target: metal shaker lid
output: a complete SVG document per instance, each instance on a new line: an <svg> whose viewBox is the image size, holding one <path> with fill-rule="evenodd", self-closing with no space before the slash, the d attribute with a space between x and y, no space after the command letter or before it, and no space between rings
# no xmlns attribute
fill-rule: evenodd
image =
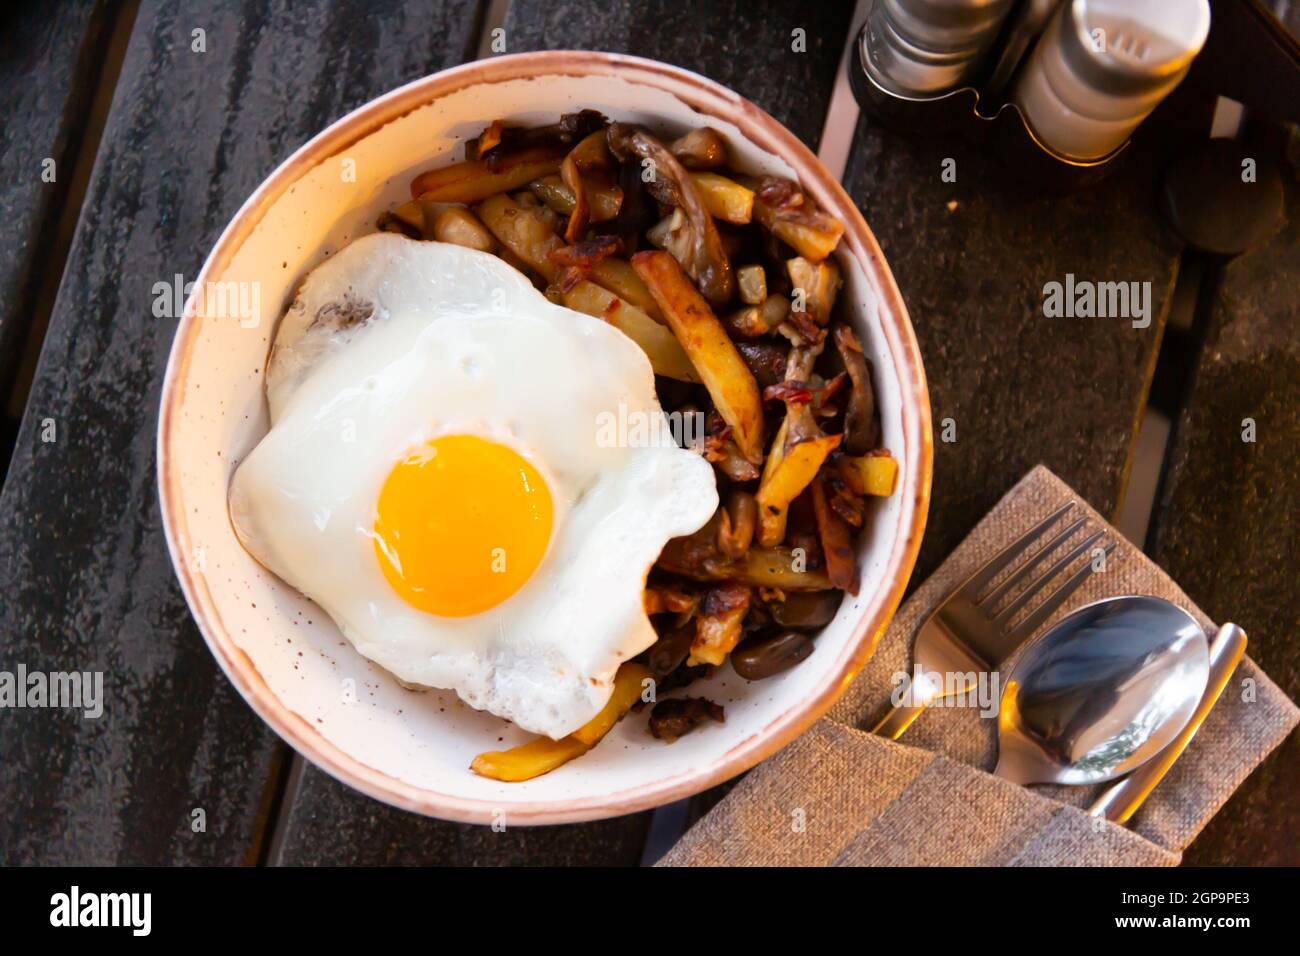
<svg viewBox="0 0 1300 956"><path fill-rule="evenodd" d="M935 53L978 52L992 39L991 35L1008 12L1015 0L875 0L883 5L893 28L908 45Z"/></svg>
<svg viewBox="0 0 1300 956"><path fill-rule="evenodd" d="M1063 14L1060 35L1062 58L1072 73L1098 93L1119 96L1158 94L1176 86L1205 42L1211 21L1208 0L1071 0Z"/></svg>

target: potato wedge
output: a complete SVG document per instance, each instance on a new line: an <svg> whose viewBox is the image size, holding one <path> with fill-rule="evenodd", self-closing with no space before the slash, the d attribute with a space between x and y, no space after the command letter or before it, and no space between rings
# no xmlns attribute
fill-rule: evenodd
<svg viewBox="0 0 1300 956"><path fill-rule="evenodd" d="M598 285L607 289L633 305L660 324L664 324L663 314L654 296L628 260L611 257L594 263L589 272L589 278Z"/></svg>
<svg viewBox="0 0 1300 956"><path fill-rule="evenodd" d="M746 306L724 317L724 324L733 335L742 338L754 338L769 334L788 318L790 313L790 301L781 295L775 294L766 297L762 304Z"/></svg>
<svg viewBox="0 0 1300 956"><path fill-rule="evenodd" d="M775 236L795 249L799 255L814 262L820 262L833 252L843 234L844 226L840 221L824 212L790 180L777 177L765 177L755 183L754 219Z"/></svg>
<svg viewBox="0 0 1300 956"><path fill-rule="evenodd" d="M656 374L688 382L699 382L700 378L689 358L670 329L656 322L635 306L615 294L587 280L582 280L562 296L563 304L567 307L605 320L641 346Z"/></svg>
<svg viewBox="0 0 1300 956"><path fill-rule="evenodd" d="M784 537L787 512L790 504L812 481L831 452L840 444L841 436L836 434L803 441L792 446L786 445L778 457L775 449L769 456L769 464L775 459L777 463L765 472L756 496L760 516L758 538L760 545L768 547L778 544ZM784 426L777 439L785 438Z"/></svg>
<svg viewBox="0 0 1300 956"><path fill-rule="evenodd" d="M470 764L470 770L480 775L505 782L521 782L547 773L588 751L628 712L641 696L645 680L653 678L649 669L640 664L629 662L622 665L616 675L611 695L604 708L586 724L567 737L557 740L541 737L506 751L481 753Z"/></svg>
<svg viewBox="0 0 1300 956"><path fill-rule="evenodd" d="M882 497L890 497L896 489L899 467L897 462L887 451L879 451L860 457L852 457L847 460L858 472L864 494Z"/></svg>
<svg viewBox="0 0 1300 956"><path fill-rule="evenodd" d="M621 665L615 677L612 693L604 708L586 724L569 736L590 747L595 745L632 707L640 699L647 680L654 680L650 670L643 665L633 662L628 662Z"/></svg>
<svg viewBox="0 0 1300 956"><path fill-rule="evenodd" d="M675 259L666 252L646 251L633 256L632 265L654 296L670 327L690 358L710 394L719 413L731 428L737 445L748 460L756 465L762 462L764 420L760 394L754 377L720 322Z"/></svg>
<svg viewBox="0 0 1300 956"><path fill-rule="evenodd" d="M469 767L476 774L504 782L522 782L547 773L587 752L590 747L572 736L557 740L541 737L507 751L487 752L477 755Z"/></svg>
<svg viewBox="0 0 1300 956"><path fill-rule="evenodd" d="M392 210L391 215L400 220L421 234L425 235L425 215L424 204L417 200L411 200L401 204Z"/></svg>
<svg viewBox="0 0 1300 956"><path fill-rule="evenodd" d="M801 256L786 261L787 269L793 288L792 296L797 303L802 297L803 311L810 314L818 325L825 326L828 322L842 282L838 266L832 261L813 262Z"/></svg>
<svg viewBox="0 0 1300 956"><path fill-rule="evenodd" d="M751 547L744 558L729 570L729 579L752 586L779 589L783 591L817 591L830 589L834 586L823 569L810 569L806 567L807 555L799 553L800 549L778 546L773 548Z"/></svg>
<svg viewBox="0 0 1300 956"><path fill-rule="evenodd" d="M520 205L508 195L498 194L490 197L475 208L478 216L501 244L511 253L550 282L554 281L561 268L551 258L551 253L565 246L563 239L552 230L541 214L544 210L540 207L532 209Z"/></svg>
<svg viewBox="0 0 1300 956"><path fill-rule="evenodd" d="M707 211L715 218L730 223L740 225L748 224L753 218L754 196L753 191L726 177L710 172L689 172L689 178L694 184Z"/></svg>
<svg viewBox="0 0 1300 956"><path fill-rule="evenodd" d="M749 587L735 584L727 584L711 589L706 595L696 619L696 633L686 662L689 667L702 664L721 665L729 653L739 642L743 634L743 620L750 606L751 594Z"/></svg>
<svg viewBox="0 0 1300 956"><path fill-rule="evenodd" d="M785 537L789 501L782 505L772 505L765 508L756 493L756 502L758 506L758 527L756 531L756 541L761 547L772 547L778 545ZM771 485L784 457L784 451L788 436L790 418L788 416L781 421L768 453L759 485L759 491Z"/></svg>
<svg viewBox="0 0 1300 956"><path fill-rule="evenodd" d="M497 244L491 233L468 209L461 207L450 207L439 212L433 220L432 229L432 238L437 241L455 244L489 253L495 252Z"/></svg>
<svg viewBox="0 0 1300 956"><path fill-rule="evenodd" d="M564 157L564 147L540 146L521 150L496 162L493 169L483 160L470 160L421 173L411 183L412 198L440 202L471 204L485 199L495 194L518 189L537 179L557 172Z"/></svg>

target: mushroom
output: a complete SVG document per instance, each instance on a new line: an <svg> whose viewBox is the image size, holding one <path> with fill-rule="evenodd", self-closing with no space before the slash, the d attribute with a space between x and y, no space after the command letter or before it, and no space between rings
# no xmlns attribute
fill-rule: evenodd
<svg viewBox="0 0 1300 956"><path fill-rule="evenodd" d="M735 288L734 276L719 233L686 169L663 143L642 129L629 124L613 123L608 127L607 134L610 150L624 164L633 157L649 161L655 179L649 185L656 198L667 199L681 210L686 219L684 226L689 239L680 262L684 270L696 282L705 298L716 307L732 300Z"/></svg>

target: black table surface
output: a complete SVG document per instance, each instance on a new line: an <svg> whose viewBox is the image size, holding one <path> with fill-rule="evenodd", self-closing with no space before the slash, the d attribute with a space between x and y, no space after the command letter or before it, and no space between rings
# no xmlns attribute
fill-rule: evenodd
<svg viewBox="0 0 1300 956"><path fill-rule="evenodd" d="M191 277L235 209L276 165L327 123L396 85L475 57L498 5L481 0L325 0L303 3L90 0L59 5L11 4L0 16L0 213L0 393L9 397L12 451L0 498L0 670L102 670L111 674L103 718L91 721L49 710L0 710L0 863L266 863L635 864L643 858L651 814L564 827L488 829L421 818L369 800L301 762L256 718L216 667L190 617L169 564L156 501L154 444L160 385L176 322L152 316L152 284L178 273ZM1300 697L1300 594L1294 569L1300 437L1300 349L1297 338L1297 183L1286 165L1287 223L1271 240L1217 270L1196 329L1166 328L1186 250L1163 221L1157 195L1170 152L1157 136L1140 137L1104 183L1062 199L1018 186L977 149L901 136L860 118L843 181L875 232L901 288L922 348L937 431L932 510L913 584L923 579L1013 483L1043 461L1105 515L1118 516L1163 344L1177 337L1187 367L1146 549L1215 620L1234 619L1250 632L1252 655L1294 697ZM637 53L698 71L750 97L816 150L852 17L852 6L732 0L701 5L649 0L512 0L501 24L507 51L582 48ZM1294 734L1241 788L1187 852L1188 862L1212 864L1300 863L1300 739ZM1151 282L1153 318L1147 329L1115 319L1044 319L1043 283L1066 275ZM703 813L727 788L696 797L687 816ZM939 175L946 157L957 160L955 183ZM1257 441L1240 440L1244 419L1256 422Z"/></svg>

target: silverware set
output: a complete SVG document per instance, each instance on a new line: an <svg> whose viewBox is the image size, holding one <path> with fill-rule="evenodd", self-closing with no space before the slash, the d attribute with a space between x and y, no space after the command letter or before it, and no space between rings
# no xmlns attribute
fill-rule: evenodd
<svg viewBox="0 0 1300 956"><path fill-rule="evenodd" d="M999 671L1015 655L1014 666L1003 677L998 719L999 759L994 773L1015 782L1090 785L1114 781L1093 803L1090 814L1122 824L1127 822L1185 749L1221 693L1245 650L1246 636L1238 626L1225 623L1211 643L1188 612L1158 597L1126 595L1095 602L1072 612L1031 643L1025 643L1093 573L1102 570L1115 545L1097 530L1066 547L1086 523L1083 516L1069 520L1076 503L1069 501L991 559L934 610L920 628L914 643L912 680L901 701L873 730L895 740L934 700L968 691L970 680Z"/></svg>

